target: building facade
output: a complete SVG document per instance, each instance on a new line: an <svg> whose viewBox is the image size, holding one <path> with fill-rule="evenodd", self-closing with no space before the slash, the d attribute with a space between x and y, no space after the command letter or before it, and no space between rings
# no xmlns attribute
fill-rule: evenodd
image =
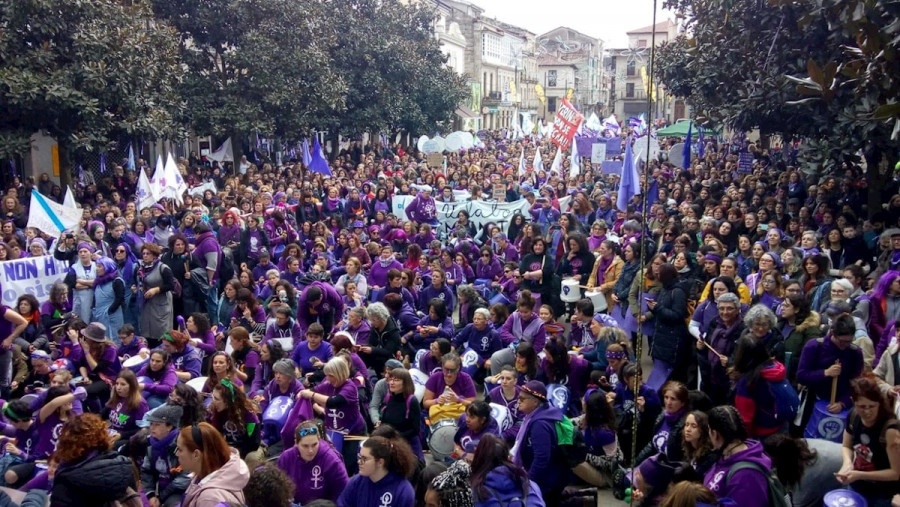
<svg viewBox="0 0 900 507"><path fill-rule="evenodd" d="M552 118L561 100L568 96L577 110L586 116L592 113L602 115L607 107L607 97L603 94L606 70L603 65L603 43L600 39L589 36L567 27L559 27L536 37L536 50L541 84L544 88L547 99L541 108L540 115L546 121Z"/></svg>

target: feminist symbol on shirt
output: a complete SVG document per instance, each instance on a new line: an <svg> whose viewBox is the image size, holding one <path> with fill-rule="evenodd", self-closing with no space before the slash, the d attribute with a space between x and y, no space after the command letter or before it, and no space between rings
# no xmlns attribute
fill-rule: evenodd
<svg viewBox="0 0 900 507"><path fill-rule="evenodd" d="M389 492L385 492L381 497L380 499L381 503L378 507L390 507L393 497L392 499L392 494Z"/></svg>
<svg viewBox="0 0 900 507"><path fill-rule="evenodd" d="M313 467L311 475L312 476L311 481L313 484L312 489L321 489L321 485L319 483L323 481L322 475L322 471L320 466L317 465Z"/></svg>
<svg viewBox="0 0 900 507"><path fill-rule="evenodd" d="M340 430L339 424L339 420L342 420L345 414L341 411L337 411L337 409L332 408L326 416L333 419L333 429Z"/></svg>

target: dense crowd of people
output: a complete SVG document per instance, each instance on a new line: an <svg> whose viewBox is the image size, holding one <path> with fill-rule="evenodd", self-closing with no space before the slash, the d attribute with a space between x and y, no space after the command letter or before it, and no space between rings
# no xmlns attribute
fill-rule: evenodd
<svg viewBox="0 0 900 507"><path fill-rule="evenodd" d="M33 189L62 202L64 192L48 178L14 180L0 202L0 261L51 254L71 267L43 301L28 293L0 309L0 427L5 438L0 468L4 489L50 505L248 506L577 505L604 487L643 505L821 505L827 493L865 499L869 506L889 505L900 490L900 429L896 417L900 303L900 178L883 189L868 189L859 167L831 175L808 175L791 165L792 151L709 137L686 168L651 160L644 191L618 210L618 175L604 174L586 158L575 171L568 156L557 166L549 139L513 139L505 132L480 132L477 148L444 153L442 166L428 166L425 155L405 146L353 143L334 154L330 175L311 172L299 161L276 164L260 151L223 167L192 154L178 167L191 187L213 182L215 188L139 209L133 200L144 160L132 171L120 165L75 190L84 215L80 228L56 238L26 225ZM465 203L523 203L522 211L502 220L471 213ZM884 209L867 209L867 192L883 192ZM752 169L738 163L738 152L753 155Z"/></svg>

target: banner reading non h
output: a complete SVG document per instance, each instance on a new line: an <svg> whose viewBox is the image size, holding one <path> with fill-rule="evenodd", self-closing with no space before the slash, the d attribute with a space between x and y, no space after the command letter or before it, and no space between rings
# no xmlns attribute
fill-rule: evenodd
<svg viewBox="0 0 900 507"><path fill-rule="evenodd" d="M579 126L583 122L584 118L572 105L566 98L563 98L556 114L553 131L550 135L551 141L563 150L568 149Z"/></svg>

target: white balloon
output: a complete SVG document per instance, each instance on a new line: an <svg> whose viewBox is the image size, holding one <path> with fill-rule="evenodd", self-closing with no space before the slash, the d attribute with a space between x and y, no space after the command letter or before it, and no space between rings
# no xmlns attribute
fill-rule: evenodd
<svg viewBox="0 0 900 507"><path fill-rule="evenodd" d="M445 142L445 146L448 151L459 151L463 146L463 140L461 134L458 132L453 132L447 136Z"/></svg>
<svg viewBox="0 0 900 507"><path fill-rule="evenodd" d="M417 147L419 151L424 151L424 147L425 143L430 139L427 135L423 135L418 139L417 143Z"/></svg>
<svg viewBox="0 0 900 507"><path fill-rule="evenodd" d="M436 152L442 152L446 150L446 139L439 135L435 136L437 137L431 139L437 143L438 148Z"/></svg>
<svg viewBox="0 0 900 507"><path fill-rule="evenodd" d="M646 135L636 139L634 145L634 155L637 160L645 160L645 156L647 149L647 136ZM650 139L650 158L655 159L659 156L660 150L659 144L656 137Z"/></svg>
<svg viewBox="0 0 900 507"><path fill-rule="evenodd" d="M675 166L679 168L683 167L684 160L683 153L684 143L676 143L668 152L668 161Z"/></svg>

